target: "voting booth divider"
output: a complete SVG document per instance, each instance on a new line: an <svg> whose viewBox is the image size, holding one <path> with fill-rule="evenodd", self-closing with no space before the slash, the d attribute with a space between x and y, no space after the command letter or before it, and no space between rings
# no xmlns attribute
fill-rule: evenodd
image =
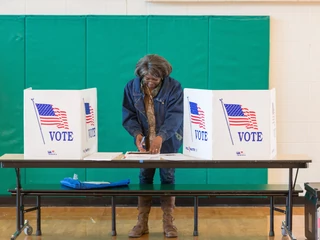
<svg viewBox="0 0 320 240"><path fill-rule="evenodd" d="M183 155L200 159L217 160L229 160L272 159L277 154L276 143L276 118L275 89L267 90L212 90L184 88L184 124ZM34 90L29 88L24 90L24 158L29 159L83 159L97 152L98 141L97 100L97 88L78 90Z"/></svg>
<svg viewBox="0 0 320 240"><path fill-rule="evenodd" d="M276 116L275 89L267 90L207 90L186 88L184 91L184 127L183 154L199 158L211 160L238 160L244 160L257 159L268 160L274 158L277 152L276 143Z"/></svg>
<svg viewBox="0 0 320 240"><path fill-rule="evenodd" d="M98 127L97 116L97 89L93 88L80 90L35 90L29 88L24 90L24 159L81 159L93 153L97 152L98 141L97 140Z"/></svg>

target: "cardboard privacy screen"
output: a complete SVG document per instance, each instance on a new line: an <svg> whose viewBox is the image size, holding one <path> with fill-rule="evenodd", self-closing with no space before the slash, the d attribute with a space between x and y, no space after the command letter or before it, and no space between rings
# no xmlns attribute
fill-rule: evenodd
<svg viewBox="0 0 320 240"><path fill-rule="evenodd" d="M271 159L276 155L276 122L275 89L269 90L214 90L184 89L184 129L183 154L199 158L211 160L234 160L241 159L245 160L254 159L256 160Z"/></svg>
<svg viewBox="0 0 320 240"><path fill-rule="evenodd" d="M97 151L97 91L95 87L91 89L77 90L40 90L24 89L24 159L81 159Z"/></svg>

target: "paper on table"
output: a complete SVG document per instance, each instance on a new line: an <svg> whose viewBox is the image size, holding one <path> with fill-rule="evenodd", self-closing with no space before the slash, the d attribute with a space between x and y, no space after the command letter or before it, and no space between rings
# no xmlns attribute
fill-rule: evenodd
<svg viewBox="0 0 320 240"><path fill-rule="evenodd" d="M160 154L154 154L139 152L126 152L126 153L123 158L123 159L128 160L160 160Z"/></svg>
<svg viewBox="0 0 320 240"><path fill-rule="evenodd" d="M17 160L24 159L24 154L5 154L1 156L0 155L0 159L13 160Z"/></svg>
<svg viewBox="0 0 320 240"><path fill-rule="evenodd" d="M84 158L84 160L89 160L104 161L108 160L110 161L114 159L120 155L124 153L121 152L98 152L94 153Z"/></svg>
<svg viewBox="0 0 320 240"><path fill-rule="evenodd" d="M161 159L168 160L178 161L179 160L200 160L200 159L195 157L189 156L179 153L170 153L166 154L162 154L160 155Z"/></svg>

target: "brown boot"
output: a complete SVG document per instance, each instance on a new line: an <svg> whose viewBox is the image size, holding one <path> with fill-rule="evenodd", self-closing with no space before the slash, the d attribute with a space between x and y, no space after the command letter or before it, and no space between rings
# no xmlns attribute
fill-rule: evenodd
<svg viewBox="0 0 320 240"><path fill-rule="evenodd" d="M139 197L138 198L138 209L139 213L138 217L138 221L137 223L129 233L129 237L134 238L138 238L142 236L143 234L147 234L149 233L148 224L148 219L151 207L152 199L152 197L150 196L141 196Z"/></svg>
<svg viewBox="0 0 320 240"><path fill-rule="evenodd" d="M172 215L173 214L173 210L175 206L175 197L167 196L161 196L160 200L161 202L161 207L163 211L163 229L166 237L169 238L174 238L178 236L177 229L173 224L173 221L174 219Z"/></svg>

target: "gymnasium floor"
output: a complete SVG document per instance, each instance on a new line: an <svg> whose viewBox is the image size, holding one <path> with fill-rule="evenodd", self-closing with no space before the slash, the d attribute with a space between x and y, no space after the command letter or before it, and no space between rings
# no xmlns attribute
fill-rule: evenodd
<svg viewBox="0 0 320 240"><path fill-rule="evenodd" d="M179 232L178 239L189 240L205 240L210 239L229 240L264 240L268 239L277 240L290 238L281 236L281 222L284 218L284 215L280 213L275 213L275 237L268 237L269 225L269 207L199 207L199 237L192 237L193 227L193 208L189 207L177 207L174 214L175 222ZM130 207L117 207L117 231L118 235L115 237L110 236L111 223L110 219L111 212L109 207L42 207L42 237L27 236L23 233L16 239L33 240L57 240L61 239L76 240L98 240L115 239L119 240L128 239L127 234L136 222L137 216L137 212L136 208ZM11 235L15 230L15 208L0 208L0 240L9 240ZM149 240L167 239L163 236L161 221L162 213L160 207L153 207L150 214L149 227L150 233L139 239ZM304 233L304 211L303 207L294 207L294 213L293 224L294 234L298 240L305 240ZM35 213L31 212L26 215L26 219L30 220L31 225L36 231Z"/></svg>

